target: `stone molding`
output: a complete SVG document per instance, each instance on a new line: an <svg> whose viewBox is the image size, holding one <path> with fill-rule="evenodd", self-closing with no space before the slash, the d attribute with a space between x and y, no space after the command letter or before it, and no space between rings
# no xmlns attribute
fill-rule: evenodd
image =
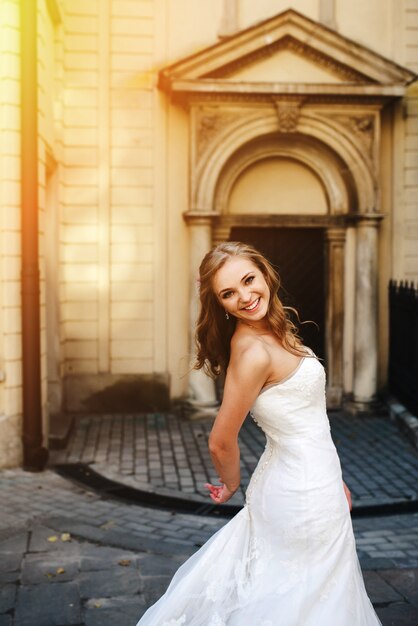
<svg viewBox="0 0 418 626"><path fill-rule="evenodd" d="M192 224L207 225L211 226L212 222L215 218L219 217L219 213L213 211L209 213L204 212L195 210L195 211L192 210L183 212L183 217L188 224Z"/></svg>
<svg viewBox="0 0 418 626"><path fill-rule="evenodd" d="M241 82L229 82L221 79L207 80L180 80L176 79L170 85L170 92L181 101L185 98L190 99L193 94L202 99L212 101L230 98L231 101L253 101L257 99L266 101L273 96L303 96L315 99L320 98L328 102L337 98L343 98L349 101L357 98L361 100L365 97L373 98L377 102L383 103L405 95L406 89L404 85L394 84L385 85L371 84L332 83L328 84L260 82L245 81Z"/></svg>
<svg viewBox="0 0 418 626"><path fill-rule="evenodd" d="M159 75L159 88L169 92L189 92L193 91L212 92L223 89L239 93L260 91L273 92L290 92L296 88L300 93L305 89L318 92L324 89L327 93L380 94L384 96L402 96L407 85L415 79L415 74L407 69L313 20L291 9L290 9L244 30L215 45L211 46L172 65L163 69ZM275 83L273 76L271 83L245 82L232 83L227 79L234 70L268 57L278 49L290 49L341 77L341 84L314 85L304 84L282 85Z"/></svg>
<svg viewBox="0 0 418 626"><path fill-rule="evenodd" d="M322 183L325 189L328 201L328 211L332 213L344 213L349 211L348 198L343 180L340 175L331 156L318 148L316 144L300 137L292 137L288 142L285 136L278 141L275 137L264 139L258 143L247 145L245 150L240 151L229 160L228 165L219 176L213 204L215 209L222 214L226 213L230 194L235 182L248 167L267 158L278 157L293 159L303 164L313 172Z"/></svg>
<svg viewBox="0 0 418 626"><path fill-rule="evenodd" d="M376 160L376 143L378 139L379 125L379 114L376 112L358 114L353 111L349 111L345 114L337 113L331 114L332 119L343 126L350 133L354 133L360 141L372 161Z"/></svg>
<svg viewBox="0 0 418 626"><path fill-rule="evenodd" d="M297 125L297 138L291 146L281 148L284 134L295 137L296 133L284 133L280 142L274 139L278 133L277 115L271 104L269 107L241 107L238 115L236 109L214 107L216 116L220 118L212 128L209 138L207 134L202 139L197 133L196 117L202 114L192 107L191 112L192 125L191 176L191 206L200 211L211 212L214 207L219 211L223 211L226 205L225 198L237 176L257 158L263 158L263 149L265 155L271 155L274 150L276 155L292 155L302 161L309 160L309 150L314 151L316 159L311 159L309 165L321 179L329 195L331 211L369 213L377 210L375 193L378 164L377 159L379 134L375 132L371 157L364 149L364 142L360 135L331 117L332 108L311 108L303 105ZM360 114L357 108L347 109L347 116L365 116L368 107L362 107ZM374 129L379 127L378 112L374 106L371 115L375 115ZM350 201L344 197L344 191L348 187L351 192ZM209 108L205 107L205 115L209 115ZM272 149L272 141L277 146Z"/></svg>
<svg viewBox="0 0 418 626"><path fill-rule="evenodd" d="M236 72L265 59L275 53L284 50L292 51L294 53L312 61L317 65L325 69L342 80L348 82L372 82L367 76L349 67L322 53L306 43L299 40L289 35L286 35L277 41L260 48L251 54L239 58L216 71L212 71L206 78L220 78L227 79Z"/></svg>
<svg viewBox="0 0 418 626"><path fill-rule="evenodd" d="M219 108L211 107L197 107L195 118L196 132L196 157L198 161L204 153L206 148L220 132L236 119L236 112L223 112Z"/></svg>
<svg viewBox="0 0 418 626"><path fill-rule="evenodd" d="M278 129L280 133L293 133L297 132L301 109L301 102L275 100L275 104L278 122Z"/></svg>

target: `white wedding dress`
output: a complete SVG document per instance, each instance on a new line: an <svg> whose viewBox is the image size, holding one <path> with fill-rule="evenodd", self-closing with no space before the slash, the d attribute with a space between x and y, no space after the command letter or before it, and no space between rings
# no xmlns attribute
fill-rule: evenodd
<svg viewBox="0 0 418 626"><path fill-rule="evenodd" d="M165 594L144 615L136 626L382 626L367 595L357 555L348 503L343 488L340 462L331 436L325 401L325 372L319 361L311 355L302 359L294 372L286 380L263 387L250 412L266 435L267 444L249 484L244 508L177 570Z"/></svg>

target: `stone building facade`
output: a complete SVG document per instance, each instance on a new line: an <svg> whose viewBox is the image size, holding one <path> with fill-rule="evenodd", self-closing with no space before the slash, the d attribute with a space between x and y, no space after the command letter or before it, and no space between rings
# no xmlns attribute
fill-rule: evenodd
<svg viewBox="0 0 418 626"><path fill-rule="evenodd" d="M216 399L213 383L201 374L190 373L193 327L196 316L196 272L202 255L214 242L239 237L265 248L282 271L285 287L298 289L304 306L315 300L321 335L318 345L327 363L329 404L367 408L387 382L387 286L389 278L416 280L418 276L418 87L414 81L418 66L418 0L301 0L297 2L236 0L37 0L38 129L37 133L40 299L42 435L46 443L50 422L67 412L166 407L170 399L188 397L191 402L213 410ZM0 0L0 218L0 466L20 465L22 458L22 419L21 221L21 77L20 1Z"/></svg>

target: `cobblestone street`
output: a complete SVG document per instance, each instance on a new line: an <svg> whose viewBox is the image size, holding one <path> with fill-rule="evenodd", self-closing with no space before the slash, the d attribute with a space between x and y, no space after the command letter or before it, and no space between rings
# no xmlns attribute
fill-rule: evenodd
<svg viewBox="0 0 418 626"><path fill-rule="evenodd" d="M227 522L232 510L198 506L201 514L181 512L180 502L189 499L210 505L202 483L215 479L207 446L211 420L189 421L173 415L149 414L133 416L85 416L79 419L66 449L53 451L50 460L50 469L38 474L6 469L0 475L0 626L115 626L134 626L142 614L163 592L179 565ZM384 414L362 418L334 412L330 417L332 435L341 460L343 475L353 494L353 523L358 553L368 592L384 626L410 626L418 622L418 514L416 510L418 474L418 453L400 433L396 424ZM242 491L234 496L235 506L241 506L248 480L265 445L264 435L252 420L247 419L240 434L242 477ZM60 473L73 464L80 464L90 472L134 489L139 496L137 500L117 499L111 493L69 479L52 468L60 466ZM141 504L141 495L169 494L164 507Z"/></svg>
<svg viewBox="0 0 418 626"><path fill-rule="evenodd" d="M156 413L145 415L90 415L79 418L67 449L53 451L49 464L86 463L100 474L108 478L143 491L166 494L179 497L189 496L207 503L204 482L216 480L206 443L213 420L184 420L175 415ZM330 416L331 430L341 461L344 477L352 493L354 507L393 503L418 501L418 453L400 434L396 424L384 414L361 418L342 412L331 412ZM242 490L230 502L242 505L247 484L265 444L265 436L251 419L247 417L240 434Z"/></svg>
<svg viewBox="0 0 418 626"><path fill-rule="evenodd" d="M0 473L0 579L2 583L0 598L0 626L110 626L134 626L145 608L161 595L177 567L217 530L227 523L227 519L177 513L173 510L160 510L108 500L79 487L50 471L32 475L17 469ZM418 513L353 520L357 547L369 594L385 626L411 626L418 619Z"/></svg>

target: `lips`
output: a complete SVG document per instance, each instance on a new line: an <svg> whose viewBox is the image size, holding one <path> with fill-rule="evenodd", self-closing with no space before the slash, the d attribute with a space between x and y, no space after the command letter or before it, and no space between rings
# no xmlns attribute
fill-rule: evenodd
<svg viewBox="0 0 418 626"><path fill-rule="evenodd" d="M251 312L255 311L258 307L260 301L260 297L259 296L256 300L247 307L244 307L243 310L250 312Z"/></svg>

